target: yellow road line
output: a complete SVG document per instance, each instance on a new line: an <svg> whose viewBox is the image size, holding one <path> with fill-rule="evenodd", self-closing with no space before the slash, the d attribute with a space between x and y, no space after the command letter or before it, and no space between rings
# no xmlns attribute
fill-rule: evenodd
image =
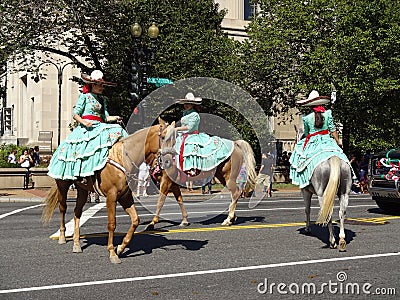
<svg viewBox="0 0 400 300"><path fill-rule="evenodd" d="M386 216L388 217L372 218L347 218L347 220L354 221L370 223L382 224L386 224L384 223L389 220L400 219L400 216Z"/></svg>
<svg viewBox="0 0 400 300"><path fill-rule="evenodd" d="M135 232L135 234L156 234L160 235L178 233L201 232L225 231L230 230L256 229L265 228L278 228L283 227L304 226L306 222L298 222L296 223L287 223L269 224L247 225L222 226L218 227L204 228L189 228L179 229L165 230L147 231ZM95 234L80 235L80 238L97 237L108 236L108 233L99 233ZM124 236L125 233L114 232L114 236ZM58 240L58 236L54 236L49 237L54 240ZM73 237L69 236L65 238L70 241Z"/></svg>
<svg viewBox="0 0 400 300"><path fill-rule="evenodd" d="M251 229L276 228L289 227L301 226L305 226L305 222L295 222L293 223L287 223L265 224L243 225L226 226L203 228L187 228L167 230L147 231L135 232L135 234L154 234L161 235L177 233L209 232L220 231L236 230ZM400 216L387 216L389 217L371 218L348 218L345 220L369 223L385 224L383 223L388 220L400 219ZM108 233L97 233L93 234L81 235L80 238L86 238L101 237L108 236ZM114 236L124 236L126 233L116 232L115 231ZM58 236L54 236L49 237L54 240L58 240ZM67 237L67 240L71 240L73 237ZM313 224L315 222L310 222Z"/></svg>

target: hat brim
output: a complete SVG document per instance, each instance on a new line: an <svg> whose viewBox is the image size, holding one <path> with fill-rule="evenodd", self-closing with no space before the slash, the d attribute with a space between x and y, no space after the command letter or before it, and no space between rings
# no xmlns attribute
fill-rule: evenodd
<svg viewBox="0 0 400 300"><path fill-rule="evenodd" d="M178 104L188 104L201 105L202 103L202 101L191 100L185 99L179 99L175 102Z"/></svg>
<svg viewBox="0 0 400 300"><path fill-rule="evenodd" d="M117 86L117 83L108 82L103 80L104 79L96 80L91 79L89 75L82 73L81 75L81 79L82 79L84 83L91 84L101 84L105 86Z"/></svg>
<svg viewBox="0 0 400 300"><path fill-rule="evenodd" d="M326 96L319 96L319 97L297 101L296 104L302 106L313 106L322 105L326 104L330 102L330 97Z"/></svg>

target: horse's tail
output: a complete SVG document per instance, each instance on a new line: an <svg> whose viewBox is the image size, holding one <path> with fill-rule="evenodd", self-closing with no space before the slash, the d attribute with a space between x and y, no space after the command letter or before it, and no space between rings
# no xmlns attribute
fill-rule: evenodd
<svg viewBox="0 0 400 300"><path fill-rule="evenodd" d="M53 185L47 196L45 200L45 206L42 213L42 221L45 225L49 223L53 215L54 211L56 208L58 201L58 189L57 184Z"/></svg>
<svg viewBox="0 0 400 300"><path fill-rule="evenodd" d="M255 169L256 163L254 156L254 153L249 143L243 140L238 140L237 143L239 147L243 152L244 164L245 162L246 168L246 179L247 177L246 186L246 191L247 193L250 189L254 189L256 181L257 174Z"/></svg>
<svg viewBox="0 0 400 300"><path fill-rule="evenodd" d="M336 156L330 157L330 175L328 183L323 195L323 203L320 209L318 217L316 223L321 225L326 226L330 220L332 216L334 204L334 200L337 193L340 181L340 158Z"/></svg>

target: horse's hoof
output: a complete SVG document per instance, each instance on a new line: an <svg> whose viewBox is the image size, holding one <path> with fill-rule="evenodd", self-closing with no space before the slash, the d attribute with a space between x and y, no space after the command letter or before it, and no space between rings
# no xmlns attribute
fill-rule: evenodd
<svg viewBox="0 0 400 300"><path fill-rule="evenodd" d="M81 249L80 245L75 245L74 243L73 248L73 253L82 253L82 249Z"/></svg>
<svg viewBox="0 0 400 300"><path fill-rule="evenodd" d="M187 222L184 222L182 221L179 226L180 227L186 227L190 225L190 223L186 221Z"/></svg>
<svg viewBox="0 0 400 300"><path fill-rule="evenodd" d="M114 264L120 264L122 262L120 258L116 255L112 256L110 256L110 262Z"/></svg>
<svg viewBox="0 0 400 300"><path fill-rule="evenodd" d="M340 240L339 243L339 251L341 252L345 252L346 250L346 241L344 240Z"/></svg>
<svg viewBox="0 0 400 300"><path fill-rule="evenodd" d="M309 228L305 228L304 232L306 236L307 235L311 235L311 229Z"/></svg>
<svg viewBox="0 0 400 300"><path fill-rule="evenodd" d="M155 229L155 228L154 224L150 224L146 226L145 231L154 231Z"/></svg>
<svg viewBox="0 0 400 300"><path fill-rule="evenodd" d="M65 237L63 238L59 238L58 240L58 244L62 245L60 244L66 244L66 240Z"/></svg>
<svg viewBox="0 0 400 300"><path fill-rule="evenodd" d="M235 215L231 221L231 225L232 224L236 223L237 219L237 218Z"/></svg>
<svg viewBox="0 0 400 300"><path fill-rule="evenodd" d="M124 248L123 250L121 245L118 245L117 248L117 255L119 255L123 252Z"/></svg>
<svg viewBox="0 0 400 300"><path fill-rule="evenodd" d="M220 225L225 226L231 226L232 224L232 223L229 219L228 217L227 219L225 219L223 223Z"/></svg>
<svg viewBox="0 0 400 300"><path fill-rule="evenodd" d="M333 249L337 249L337 245L335 241L334 243L330 243L330 248Z"/></svg>

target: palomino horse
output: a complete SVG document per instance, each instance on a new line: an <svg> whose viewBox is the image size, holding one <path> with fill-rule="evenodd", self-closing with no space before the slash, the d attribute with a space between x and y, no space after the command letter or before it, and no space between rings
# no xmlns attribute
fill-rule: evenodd
<svg viewBox="0 0 400 300"><path fill-rule="evenodd" d="M234 148L231 156L216 167L214 175L231 193L231 202L229 206L228 217L223 221L222 225L230 225L236 221L235 211L240 192L236 182L242 164L243 162L246 168L247 182L246 189L254 188L256 176L254 154L250 145L245 140L234 141ZM175 121L172 124L168 126L166 134L163 141L162 148L160 152L161 164L161 168L165 170L167 174L163 175L169 179L164 178L164 182L169 182L166 184L174 185L180 173L174 162L175 151L174 146L176 140L175 131ZM193 177L188 177L187 180L198 180L210 176L210 174L206 172ZM157 208L157 217L162 206L159 205L164 203L159 201ZM161 187L161 194L166 193L166 189Z"/></svg>
<svg viewBox="0 0 400 300"><path fill-rule="evenodd" d="M316 166L310 181L310 185L301 189L301 192L305 203L306 223L306 228L305 230L307 234L311 234L310 223L310 210L312 194L317 194L320 207L319 215L316 223L325 226L327 225L329 230L329 240L331 248L337 248L336 240L333 233L332 222L332 216L335 196L338 195L340 201L339 216L340 221L339 244L339 251L345 251L346 249L345 233L344 228L344 220L348 203L349 194L351 189L352 181L352 172L350 166L343 160L336 156L332 156L327 160L322 162Z"/></svg>
<svg viewBox="0 0 400 300"><path fill-rule="evenodd" d="M138 167L143 161L145 157L148 162L152 161L156 156L159 148L161 133L165 129L167 124L161 120L160 125L155 125L149 128L143 129L118 142L110 149L108 162L103 169L96 172L91 178L88 185L83 185L79 182L71 180L56 180L56 184L52 188L45 201L45 205L42 216L43 223L47 223L50 221L58 202L61 217L60 224L60 234L58 242L60 245L66 243L65 230L65 215L67 207L67 194L70 186L75 183L77 190L77 196L74 215L73 252L76 253L82 252L79 240L80 238L80 220L83 208L87 200L88 190L93 191L95 189L103 194L106 198L106 203L108 218L108 240L107 249L112 263L121 263L119 256L130 242L135 231L139 223L139 219L134 202L133 196L129 186L128 181L132 179L138 171ZM113 242L116 225L116 206L117 200L131 218L131 225L122 242L115 252ZM182 214L186 213L183 209Z"/></svg>

